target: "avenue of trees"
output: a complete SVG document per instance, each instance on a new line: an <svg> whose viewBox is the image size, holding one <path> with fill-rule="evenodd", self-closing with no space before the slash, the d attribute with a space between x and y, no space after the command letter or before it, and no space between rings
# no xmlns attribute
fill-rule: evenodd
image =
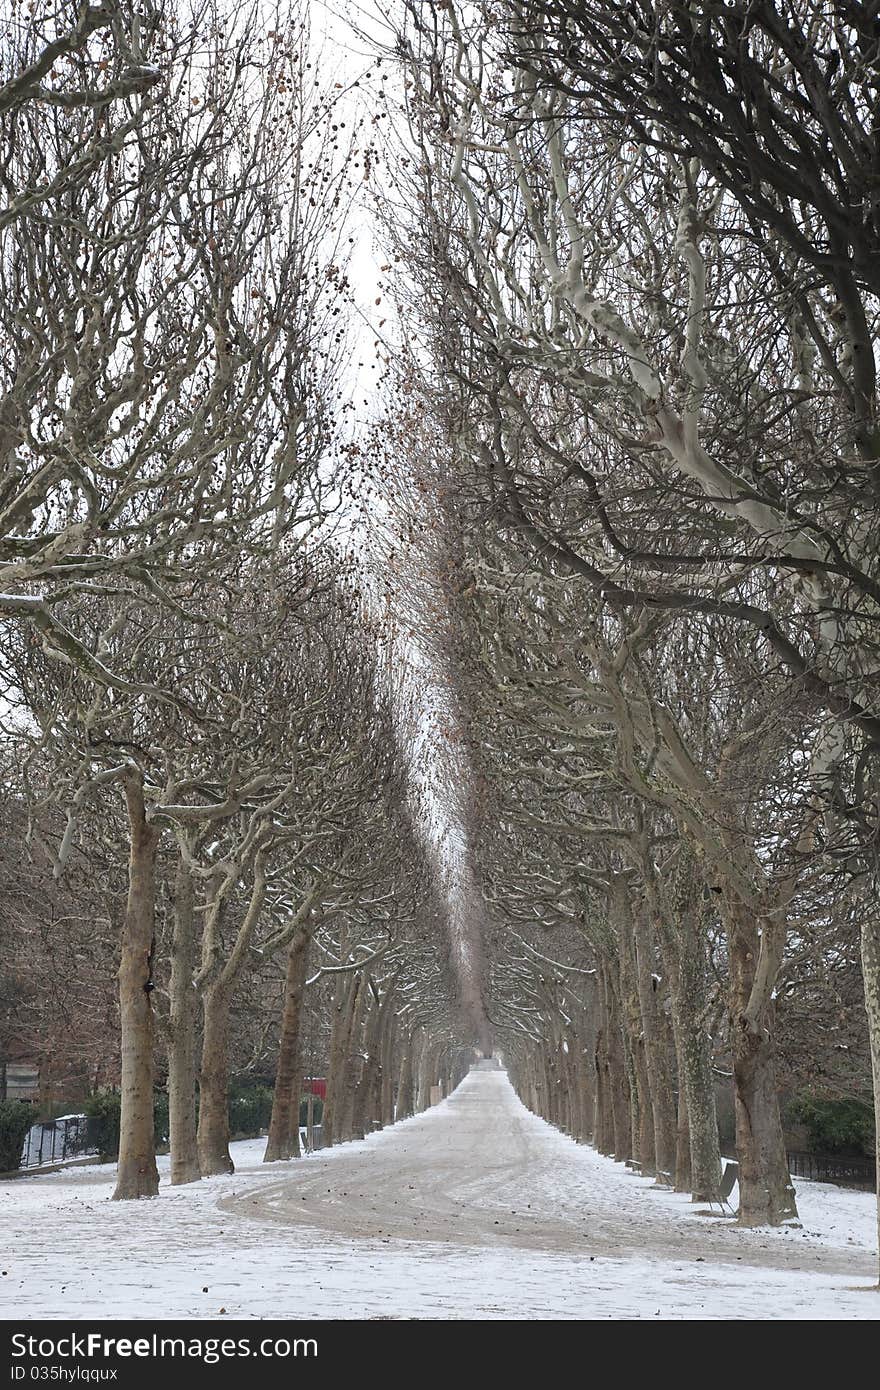
<svg viewBox="0 0 880 1390"><path fill-rule="evenodd" d="M880 38L876 6L791 0L773 4L413 4L395 35L400 97L388 81L390 171L378 207L399 268L394 280L409 352L389 376L388 455L407 458L413 493L432 495L446 526L404 604L419 628L420 588L433 586L456 610L439 645L459 695L473 778L469 832L498 931L490 965L494 1032L527 1103L574 1133L703 1197L717 1196L720 1173L713 1078L728 1065L734 1091L741 1220L776 1223L796 1214L780 1119L778 1038L791 1030L818 1084L868 1096L880 1086L880 915L878 911L878 565L876 77Z"/></svg>
<svg viewBox="0 0 880 1390"><path fill-rule="evenodd" d="M369 76L369 117L312 55L307 8L229 0L7 2L0 104L0 792L8 829L0 854L0 1047L29 1035L47 1065L67 1049L92 1082L121 1087L118 1198L156 1194L154 1091L167 1089L172 1183L229 1171L229 1079L270 1068L276 1078L266 1161L297 1157L303 1076L327 1075L322 1142L342 1142L422 1109L459 1079L477 1051L500 1051L523 1102L574 1137L708 1202L720 1200L719 1097L732 1093L741 1222L774 1225L796 1216L779 1093L871 1100L880 1112L880 753L877 80L880 28L876 5L795 0L583 4L559 0L400 0ZM383 252L380 394L361 418L353 407L351 229L368 202Z"/></svg>
<svg viewBox="0 0 880 1390"><path fill-rule="evenodd" d="M340 84L315 76L305 10L208 3L81 4L9 7L4 47L0 236L1 612L4 842L4 1033L50 1064L74 1045L95 1085L119 1077L121 1120L117 1197L155 1194L154 1084L167 1078L172 1183L230 1169L227 1096L241 998L276 976L276 1091L266 1159L298 1152L304 996L323 1000L329 1037L317 1060L329 1078L324 1140L344 1139L422 1104L453 1068L450 972L441 948L437 872L418 835L417 797L409 792L406 694L394 674L390 631L373 613L352 548L333 526L357 483L345 419L347 221L360 151L336 109ZM107 981L118 971L118 1043Z"/></svg>

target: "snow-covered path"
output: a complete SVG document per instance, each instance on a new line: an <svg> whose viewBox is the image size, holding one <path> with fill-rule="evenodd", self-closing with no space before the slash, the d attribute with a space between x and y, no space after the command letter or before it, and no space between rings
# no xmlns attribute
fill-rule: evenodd
<svg viewBox="0 0 880 1390"><path fill-rule="evenodd" d="M867 1289L874 1271L873 1197L807 1182L797 1186L803 1228L750 1232L700 1214L690 1203L569 1140L523 1109L502 1072L473 1071L447 1102L369 1139L289 1164L261 1166L263 1140L234 1145L238 1173L181 1189L163 1188L157 1202L110 1203L112 1170L96 1167L0 1184L3 1272L0 1278L0 1317L64 1317L639 1318L880 1318L880 1295Z"/></svg>

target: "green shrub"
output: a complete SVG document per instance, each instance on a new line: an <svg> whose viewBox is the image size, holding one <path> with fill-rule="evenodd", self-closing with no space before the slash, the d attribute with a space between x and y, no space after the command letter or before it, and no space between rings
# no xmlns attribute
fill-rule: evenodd
<svg viewBox="0 0 880 1390"><path fill-rule="evenodd" d="M108 1161L118 1157L120 1130L121 1098L119 1093L103 1092L86 1099L82 1109L89 1118L89 1137L103 1160ZM155 1142L158 1149L167 1145L169 1133L168 1098L165 1093L156 1093L154 1097L154 1120Z"/></svg>
<svg viewBox="0 0 880 1390"><path fill-rule="evenodd" d="M268 1128L272 1108L273 1092L270 1088L259 1086L250 1088L240 1088L229 1097L229 1129L231 1137L258 1137L261 1131ZM121 1096L117 1093L104 1092L91 1097L84 1103L83 1110L89 1117L89 1135L104 1160L116 1159L119 1147ZM166 1092L156 1092L154 1099L154 1115L155 1141L157 1149L165 1148L169 1141L169 1104Z"/></svg>
<svg viewBox="0 0 880 1390"><path fill-rule="evenodd" d="M62 1116L70 1114L78 1108L79 1102L72 1102L68 1100L62 1100L44 1104L39 1106L31 1106L34 1124L43 1124L50 1123Z"/></svg>
<svg viewBox="0 0 880 1390"><path fill-rule="evenodd" d="M801 1095L788 1106L788 1117L808 1130L808 1147L811 1152L832 1154L850 1151L868 1155L873 1154L875 1141L873 1106L863 1101L851 1098L831 1100Z"/></svg>
<svg viewBox="0 0 880 1390"><path fill-rule="evenodd" d="M117 1158L119 1147L121 1096L114 1092L101 1092L87 1098L83 1105L83 1111L89 1118L88 1128L90 1141L98 1151L102 1160L107 1161Z"/></svg>
<svg viewBox="0 0 880 1390"><path fill-rule="evenodd" d="M12 1172L20 1167L23 1146L28 1130L34 1121L35 1110L30 1106L20 1101L1 1101L0 1106L0 1172Z"/></svg>
<svg viewBox="0 0 880 1390"><path fill-rule="evenodd" d="M229 1096L229 1135L248 1138L258 1136L262 1130L268 1128L272 1110L273 1090L264 1086L256 1086L251 1088L241 1090Z"/></svg>

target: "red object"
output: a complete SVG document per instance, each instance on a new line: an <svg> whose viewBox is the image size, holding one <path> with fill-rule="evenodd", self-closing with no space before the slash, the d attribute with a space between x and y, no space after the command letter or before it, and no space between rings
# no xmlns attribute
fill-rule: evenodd
<svg viewBox="0 0 880 1390"><path fill-rule="evenodd" d="M305 1093L310 1093L321 1098L323 1102L326 1098L327 1083L325 1078L304 1078L303 1085L303 1089Z"/></svg>

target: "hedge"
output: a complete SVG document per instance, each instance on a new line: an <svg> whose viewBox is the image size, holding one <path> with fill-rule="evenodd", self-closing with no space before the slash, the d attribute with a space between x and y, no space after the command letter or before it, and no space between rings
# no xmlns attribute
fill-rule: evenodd
<svg viewBox="0 0 880 1390"><path fill-rule="evenodd" d="M874 1118L873 1105L858 1099L821 1099L806 1095L797 1098L789 1105L787 1113L789 1118L803 1125L808 1131L808 1147L811 1152L828 1154L843 1153L857 1153L871 1156L875 1151Z"/></svg>
<svg viewBox="0 0 880 1390"><path fill-rule="evenodd" d="M262 1129L267 1129L270 1121L273 1099L273 1091L264 1085L241 1090L229 1096L229 1135L234 1138L245 1138L258 1137Z"/></svg>
<svg viewBox="0 0 880 1390"><path fill-rule="evenodd" d="M229 1099L229 1130L232 1137L255 1137L268 1127L272 1105L273 1093L270 1088L258 1087L237 1090ZM84 1103L83 1110L89 1116L91 1140L105 1160L115 1159L118 1155L119 1141L121 1096L117 1093L101 1093L90 1098ZM154 1123L157 1149L167 1144L169 1137L168 1098L164 1092L154 1095Z"/></svg>
<svg viewBox="0 0 880 1390"><path fill-rule="evenodd" d="M34 1120L35 1111L32 1106L19 1101L0 1101L0 1172L9 1172L17 1170L20 1166L25 1137Z"/></svg>

